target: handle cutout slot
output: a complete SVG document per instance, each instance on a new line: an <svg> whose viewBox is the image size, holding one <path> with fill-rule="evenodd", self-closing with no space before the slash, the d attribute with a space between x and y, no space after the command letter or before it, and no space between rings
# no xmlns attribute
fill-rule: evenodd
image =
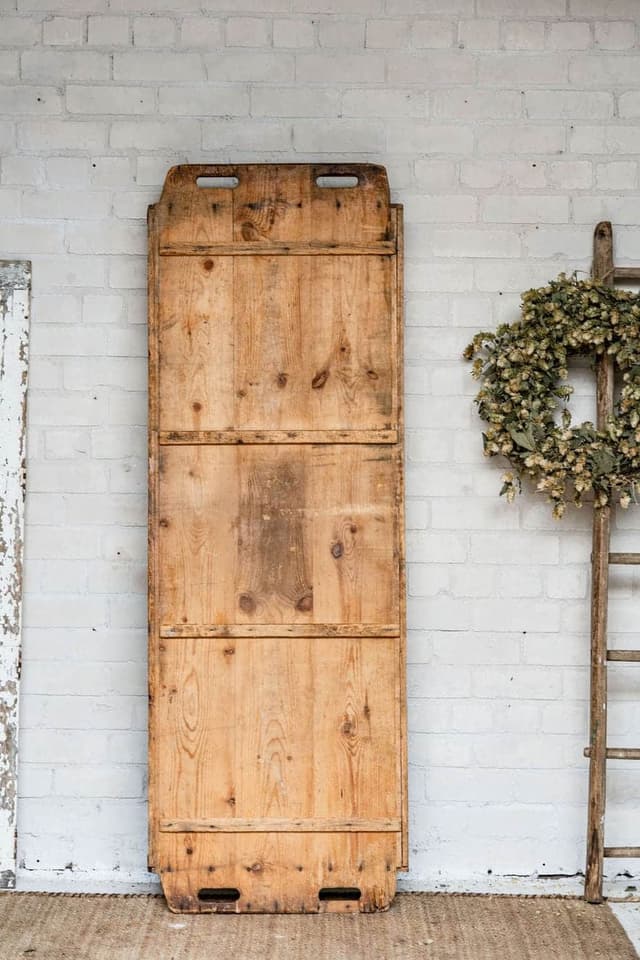
<svg viewBox="0 0 640 960"><path fill-rule="evenodd" d="M361 889L354 887L327 887L319 889L319 901L357 901L361 899Z"/></svg>
<svg viewBox="0 0 640 960"><path fill-rule="evenodd" d="M353 188L358 186L359 182L358 176L352 175L323 175L316 177L316 183L317 187L324 189Z"/></svg>
<svg viewBox="0 0 640 960"><path fill-rule="evenodd" d="M240 897L240 891L236 888L201 888L198 892L198 900L205 902L217 902L228 903L237 901Z"/></svg>
<svg viewBox="0 0 640 960"><path fill-rule="evenodd" d="M196 184L199 188L208 189L234 189L238 186L239 182L238 178L234 176L225 177L209 176L201 176L196 179Z"/></svg>

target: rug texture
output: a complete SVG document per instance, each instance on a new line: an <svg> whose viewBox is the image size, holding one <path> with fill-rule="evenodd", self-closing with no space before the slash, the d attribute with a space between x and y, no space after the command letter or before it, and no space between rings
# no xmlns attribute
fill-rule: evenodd
<svg viewBox="0 0 640 960"><path fill-rule="evenodd" d="M0 894L0 960L361 960L534 960L636 960L637 955L616 918L606 905L594 906L577 899L430 894L400 894L389 912L371 915L265 916L210 915L184 916L169 913L161 897L8 893Z"/></svg>

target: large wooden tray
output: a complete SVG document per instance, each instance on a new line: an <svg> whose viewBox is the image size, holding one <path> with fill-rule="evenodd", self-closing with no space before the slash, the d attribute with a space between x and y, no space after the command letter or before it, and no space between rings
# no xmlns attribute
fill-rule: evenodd
<svg viewBox="0 0 640 960"><path fill-rule="evenodd" d="M159 873L170 909L184 912L304 912L385 910L395 894L396 870L407 863L406 792L404 553L401 382L401 208L390 205L386 173L380 166L276 165L178 166L168 172L160 202L149 209L150 490L149 538L150 704L150 867ZM335 176L352 177L353 186L325 182ZM235 188L219 182L199 178L235 178Z"/></svg>

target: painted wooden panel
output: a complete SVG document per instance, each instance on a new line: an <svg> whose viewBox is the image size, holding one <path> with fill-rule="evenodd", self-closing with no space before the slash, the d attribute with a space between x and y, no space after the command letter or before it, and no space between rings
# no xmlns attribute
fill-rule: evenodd
<svg viewBox="0 0 640 960"><path fill-rule="evenodd" d="M0 888L13 888L15 884L16 848L18 717L18 697L20 670L23 539L25 485L26 427L26 403L31 275L31 263L19 261L0 261L0 551L2 555L0 559Z"/></svg>
<svg viewBox="0 0 640 960"><path fill-rule="evenodd" d="M390 206L385 171L370 165L182 166L169 171L161 199L149 216L150 428L149 620L150 624L150 866L159 872L170 908L186 912L312 912L386 909L394 895L396 870L407 861L401 362L401 210ZM199 177L237 178L235 190L215 183L197 187ZM319 177L350 176L352 185L322 186Z"/></svg>

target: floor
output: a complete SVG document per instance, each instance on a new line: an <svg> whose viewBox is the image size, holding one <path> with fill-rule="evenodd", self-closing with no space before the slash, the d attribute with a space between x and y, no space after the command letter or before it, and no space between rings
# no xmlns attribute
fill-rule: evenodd
<svg viewBox="0 0 640 960"><path fill-rule="evenodd" d="M231 960L479 960L637 960L638 955L613 912L638 929L640 905L592 906L575 897L524 897L464 894L400 894L387 913L350 916L331 914L307 916L171 915L160 896L19 893L9 892L0 895L0 960Z"/></svg>

